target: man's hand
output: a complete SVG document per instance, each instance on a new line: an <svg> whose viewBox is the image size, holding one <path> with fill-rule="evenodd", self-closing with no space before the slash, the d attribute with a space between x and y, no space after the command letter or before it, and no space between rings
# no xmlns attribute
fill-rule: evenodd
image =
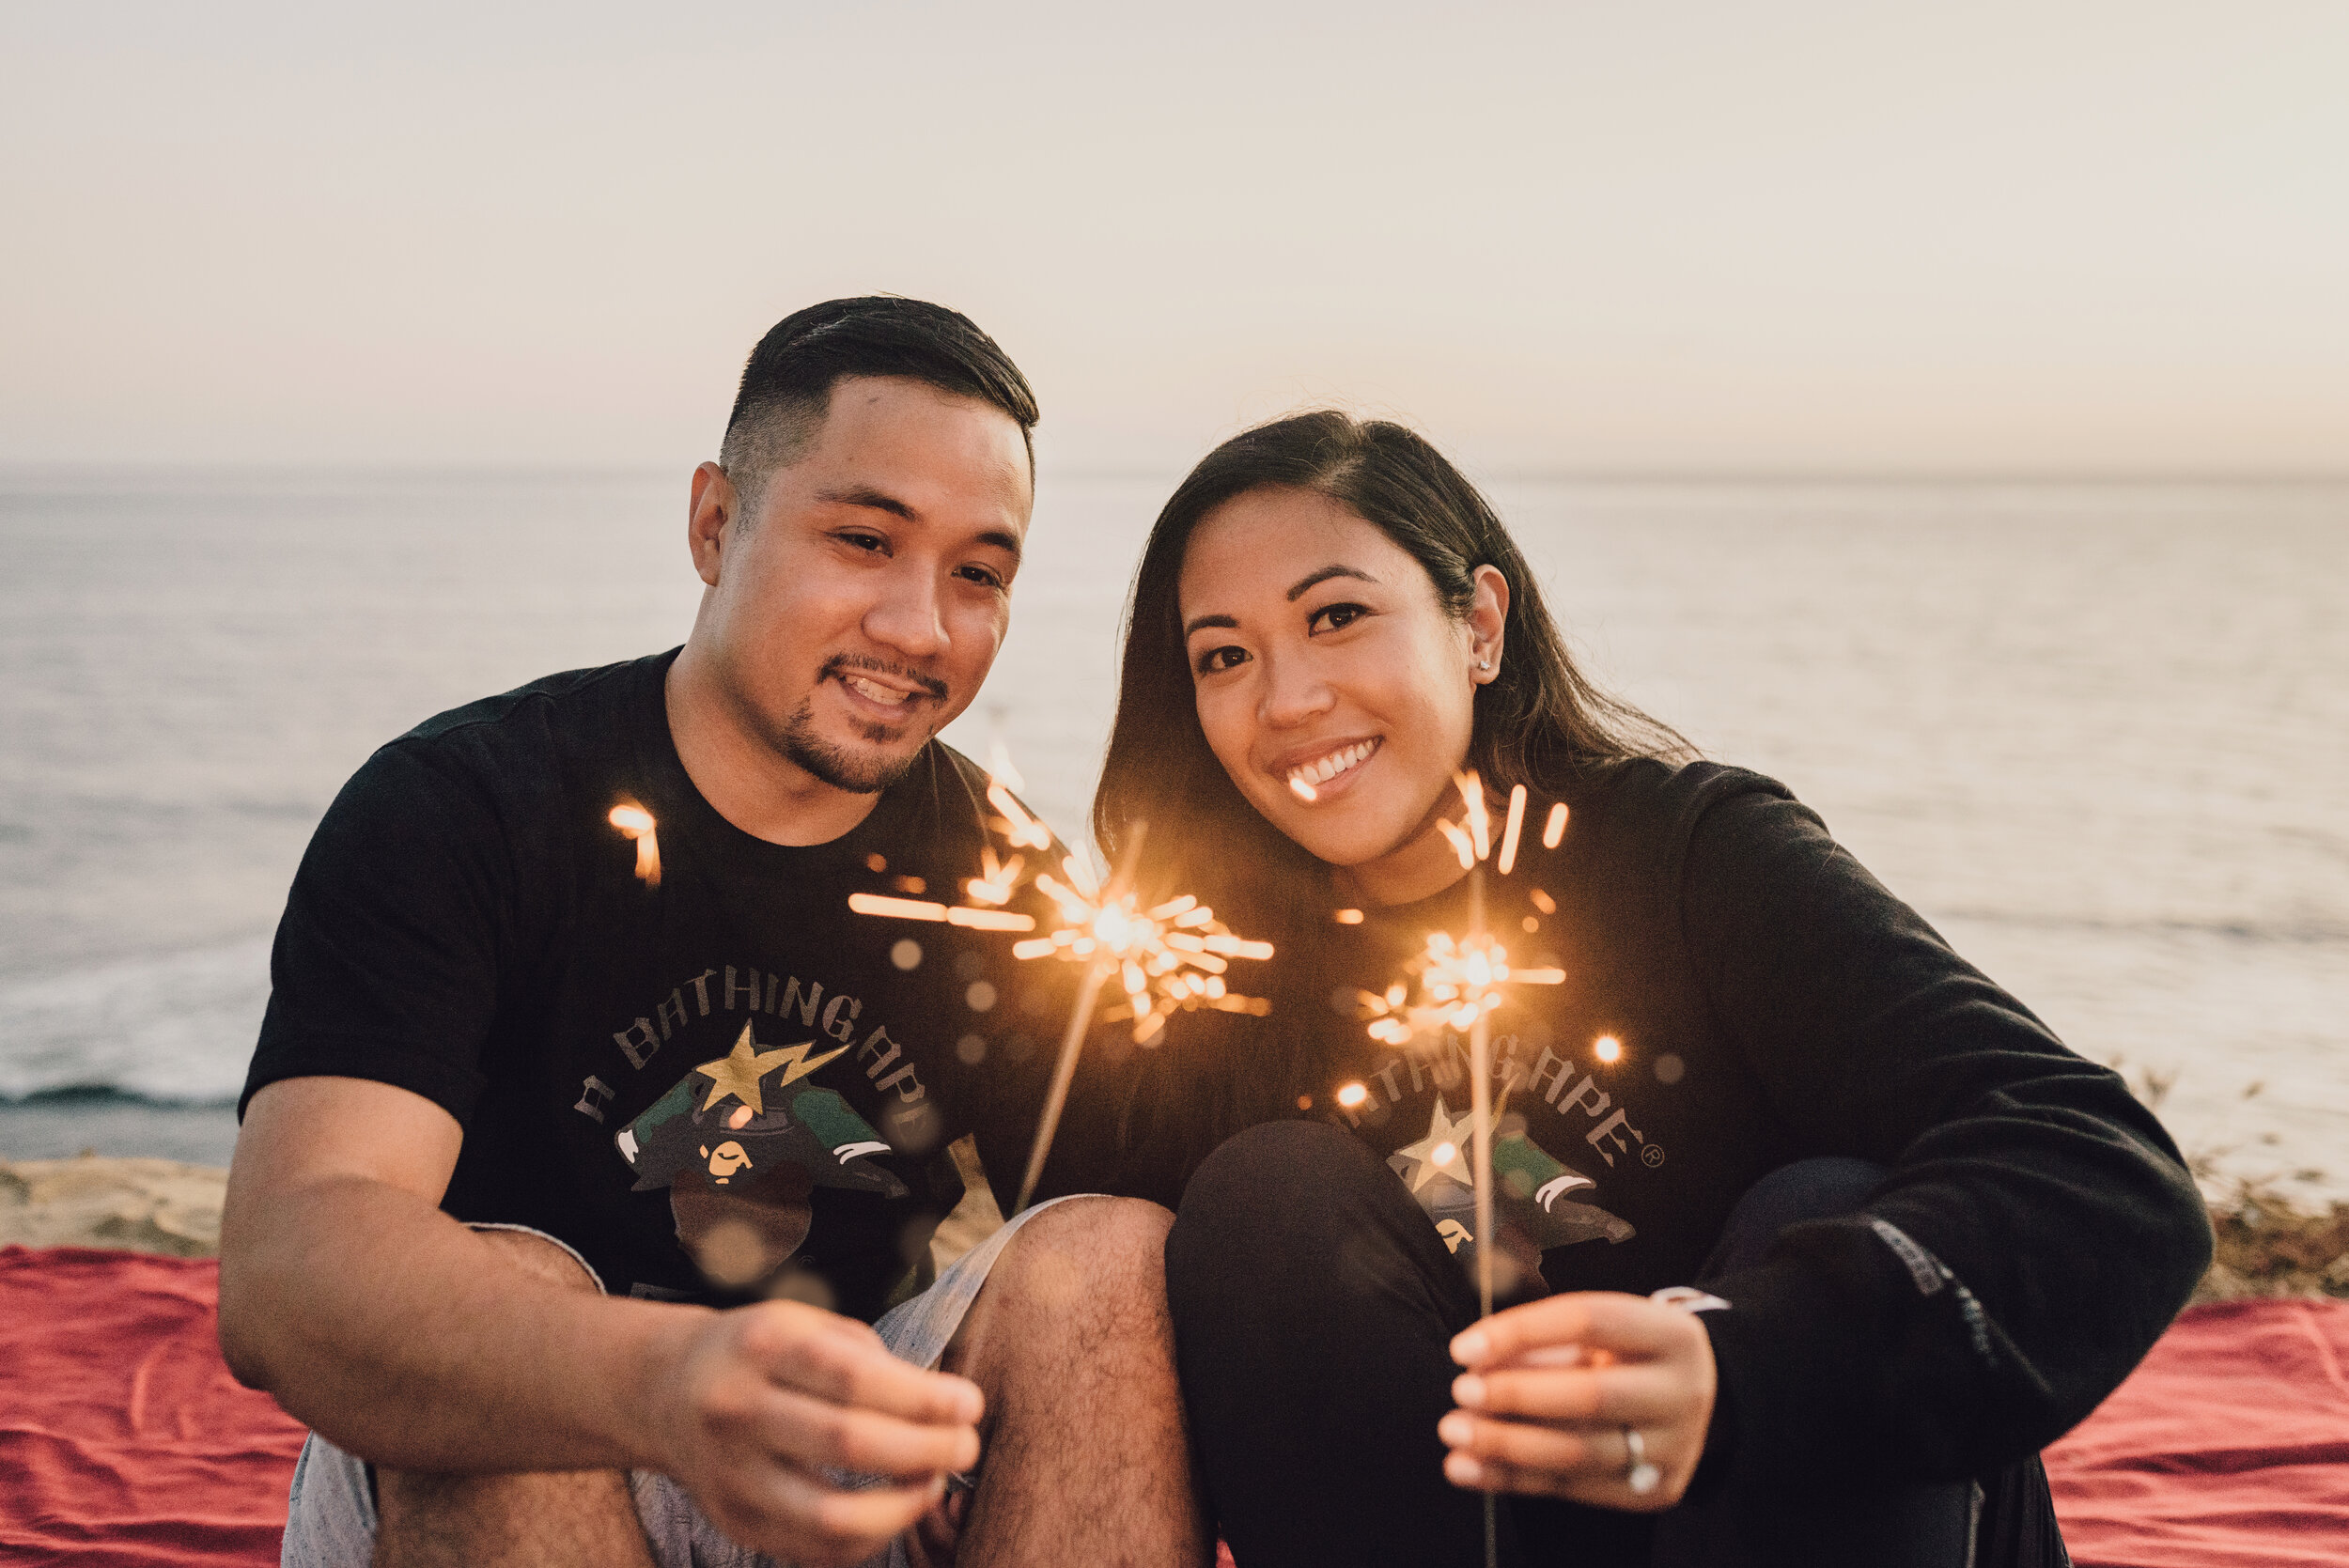
<svg viewBox="0 0 2349 1568"><path fill-rule="evenodd" d="M1447 1478L1463 1487L1558 1497L1617 1510L1646 1512L1668 1509L1682 1498L1702 1456L1718 1385L1708 1335L1694 1314L1639 1296L1602 1292L1558 1295L1493 1315L1453 1340L1453 1358L1469 1370L1454 1383L1457 1408L1440 1421L1438 1433L1452 1451L1444 1462ZM1642 1492L1629 1484L1634 1457L1626 1429L1638 1432L1643 1460L1657 1468L1654 1485Z"/></svg>
<svg viewBox="0 0 2349 1568"><path fill-rule="evenodd" d="M866 1326L802 1304L777 1301L716 1313L688 1342L664 1398L660 1446L669 1457L663 1467L692 1494L713 1522L737 1542L810 1568L846 1568L865 1559L916 1523L941 1497L947 1473L971 1468L979 1456L980 1389L963 1378L913 1367L893 1358ZM843 1489L841 1472L889 1479L856 1490Z"/></svg>

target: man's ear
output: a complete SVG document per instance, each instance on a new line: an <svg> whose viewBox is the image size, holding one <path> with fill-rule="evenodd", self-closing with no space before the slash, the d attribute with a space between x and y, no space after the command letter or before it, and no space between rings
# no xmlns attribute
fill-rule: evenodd
<svg viewBox="0 0 2349 1568"><path fill-rule="evenodd" d="M1473 573L1474 590L1466 618L1470 639L1471 680L1484 685L1496 677L1501 665L1505 623L1511 598L1509 581L1498 568L1488 564L1477 567Z"/></svg>
<svg viewBox="0 0 2349 1568"><path fill-rule="evenodd" d="M739 498L731 479L716 462L702 462L692 475L689 513L688 542L697 572L707 585L714 587L719 582L723 550L729 541L726 531L729 524L739 522Z"/></svg>

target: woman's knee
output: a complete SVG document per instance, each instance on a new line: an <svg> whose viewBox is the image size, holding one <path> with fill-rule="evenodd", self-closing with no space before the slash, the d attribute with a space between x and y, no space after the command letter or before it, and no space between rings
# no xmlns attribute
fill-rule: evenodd
<svg viewBox="0 0 2349 1568"><path fill-rule="evenodd" d="M1719 1274L1756 1263L1779 1234L1793 1224L1842 1216L1860 1209L1888 1173L1885 1167L1853 1157L1817 1157L1793 1162L1770 1172L1747 1189L1733 1208L1705 1273Z"/></svg>

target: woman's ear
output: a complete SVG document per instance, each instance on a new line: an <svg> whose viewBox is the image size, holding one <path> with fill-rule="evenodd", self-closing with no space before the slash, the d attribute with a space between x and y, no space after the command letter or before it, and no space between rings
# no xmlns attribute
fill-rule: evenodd
<svg viewBox="0 0 2349 1568"><path fill-rule="evenodd" d="M1498 676L1503 654L1503 636L1511 592L1506 577L1493 565L1478 566L1473 574L1474 590L1465 619L1470 634L1470 680L1477 685L1487 684Z"/></svg>

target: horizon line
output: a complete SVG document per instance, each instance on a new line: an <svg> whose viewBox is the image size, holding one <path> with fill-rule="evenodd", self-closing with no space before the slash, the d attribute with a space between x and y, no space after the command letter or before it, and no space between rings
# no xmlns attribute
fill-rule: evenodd
<svg viewBox="0 0 2349 1568"><path fill-rule="evenodd" d="M1471 461L1459 464L1478 482L1637 485L1995 486L2252 485L2283 488L2322 488L2349 485L2349 469L2039 467L1655 465L1537 466L1483 465ZM0 484L23 479L127 477L453 479L647 479L679 474L677 467L653 462L614 462L373 460L333 461L134 459L0 459ZM1047 462L1036 470L1039 479L1177 480L1188 470L1179 465Z"/></svg>

